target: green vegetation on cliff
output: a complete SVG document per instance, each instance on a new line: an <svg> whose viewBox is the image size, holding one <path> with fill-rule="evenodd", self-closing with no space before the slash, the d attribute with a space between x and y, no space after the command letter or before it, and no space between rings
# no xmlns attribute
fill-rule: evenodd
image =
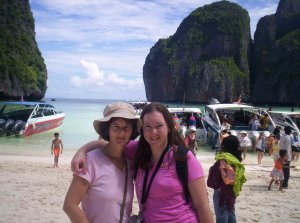
<svg viewBox="0 0 300 223"><path fill-rule="evenodd" d="M177 101L182 99L183 91L188 97L189 102L207 102L211 97L215 97L222 101L231 101L236 98L242 91L246 100L248 96L249 80L249 61L251 37L250 36L250 21L248 12L237 4L226 1L221 1L195 9L189 16L185 18L173 35L166 39L160 39L151 49L143 68L143 76L148 100L167 101ZM165 80L168 80L168 86L165 85Z"/></svg>
<svg viewBox="0 0 300 223"><path fill-rule="evenodd" d="M0 6L0 80L12 83L11 84L12 88L16 88L15 84L16 80L19 88L24 92L28 91L35 95L34 91L38 91L44 94L46 90L47 73L45 64L35 40L34 21L29 5L28 1L14 0L3 0ZM5 95L9 96L10 89L6 89Z"/></svg>
<svg viewBox="0 0 300 223"><path fill-rule="evenodd" d="M222 34L226 34L231 35L237 38L241 38L242 34L241 30L248 26L249 26L250 20L247 11L243 9L238 5L233 3L226 2L225 0L221 2L213 3L214 4L207 5L192 12L191 16L198 20L203 26L208 25L214 24L214 29Z"/></svg>
<svg viewBox="0 0 300 223"><path fill-rule="evenodd" d="M231 57L227 58L225 57L224 57L216 59L212 60L211 59L208 63L217 67L219 72L218 74L220 77L224 77L227 75L229 79L233 82L237 80L239 79L237 78L243 78L247 77L248 74L241 72L241 71L234 61L235 60Z"/></svg>

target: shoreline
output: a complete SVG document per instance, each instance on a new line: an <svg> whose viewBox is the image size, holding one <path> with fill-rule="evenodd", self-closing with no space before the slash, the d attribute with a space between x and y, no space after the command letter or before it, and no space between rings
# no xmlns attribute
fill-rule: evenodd
<svg viewBox="0 0 300 223"><path fill-rule="evenodd" d="M70 184L72 177L70 166L71 159L77 150L68 151L64 151L59 160L59 168L53 168L53 157L49 151L45 151L32 153L12 154L13 151L3 151L0 149L0 174L1 184L0 188L1 210L1 220L4 222L46 222L59 223L70 222L67 216L62 209L64 198ZM236 214L238 222L272 222L277 223L286 222L293 223L299 222L300 212L300 167L300 161L290 164L297 167L291 169L291 175L289 183L289 189L279 192L277 186L273 185L271 192L267 189L270 179L269 174L273 167L273 159L267 155L262 159L262 165L258 166L255 153L248 153L246 159L243 163L245 164L247 182L244 185L241 194L237 199L236 206ZM197 155L204 169L207 178L209 167L214 163L214 152L200 150ZM212 198L213 190L208 187L208 193L211 210L214 216ZM133 212L137 214L138 206L135 200L133 207Z"/></svg>

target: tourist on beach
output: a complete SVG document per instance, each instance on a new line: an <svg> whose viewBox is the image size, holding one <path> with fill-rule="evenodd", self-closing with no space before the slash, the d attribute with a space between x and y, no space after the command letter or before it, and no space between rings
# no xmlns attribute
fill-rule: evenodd
<svg viewBox="0 0 300 223"><path fill-rule="evenodd" d="M223 121L221 126L221 130L224 130L232 128L231 127L231 126L227 121Z"/></svg>
<svg viewBox="0 0 300 223"><path fill-rule="evenodd" d="M151 103L145 107L141 115L143 125L139 141L133 141L128 144L124 150L128 157L134 158L135 168L135 187L140 210L139 214L142 218L144 223L151 222L202 222L213 223L213 218L209 206L206 185L202 166L192 153L189 150L185 158L187 170L187 186L184 186L176 170L177 161L175 155L179 147L177 146L184 146L184 142L178 131L175 129L171 114L165 106L159 103ZM96 146L102 146L103 142L99 141L94 141L84 146L73 159L72 164L72 169L79 171L79 166L85 163L85 152L92 149ZM83 169L87 168L84 164Z"/></svg>
<svg viewBox="0 0 300 223"><path fill-rule="evenodd" d="M58 167L58 165L59 155L62 154L63 150L63 146L62 141L63 140L59 139L59 133L54 133L54 140L53 138L51 148L51 152L52 156L54 153L54 166L52 167Z"/></svg>
<svg viewBox="0 0 300 223"><path fill-rule="evenodd" d="M253 115L249 123L251 131L252 130L258 130L260 126L259 121L257 115L253 114Z"/></svg>
<svg viewBox="0 0 300 223"><path fill-rule="evenodd" d="M272 187L273 182L278 182L279 180L279 190L282 190L283 181L284 179L283 166L285 162L287 154L287 151L285 150L280 150L279 153L279 158L275 161L275 165L273 169L270 174L271 180L268 187L268 190L271 190L271 185Z"/></svg>
<svg viewBox="0 0 300 223"><path fill-rule="evenodd" d="M264 130L268 130L269 123L270 125L271 123L271 122L268 114L264 114L260 119L259 121L260 125L259 130L264 131Z"/></svg>
<svg viewBox="0 0 300 223"><path fill-rule="evenodd" d="M188 130L188 133L184 140L185 142L186 147L196 156L196 152L195 151L197 148L196 131L196 127L194 126L190 126Z"/></svg>
<svg viewBox="0 0 300 223"><path fill-rule="evenodd" d="M298 161L299 154L300 150L300 146L299 137L297 133L298 132L294 132L291 136L291 140L292 152L292 161Z"/></svg>
<svg viewBox="0 0 300 223"><path fill-rule="evenodd" d="M182 137L185 138L186 137L187 127L186 121L182 121L180 125L180 131L179 131Z"/></svg>
<svg viewBox="0 0 300 223"><path fill-rule="evenodd" d="M282 126L276 126L273 131L273 134L274 136L279 135L279 136L282 134L280 133L282 128L280 127Z"/></svg>
<svg viewBox="0 0 300 223"><path fill-rule="evenodd" d="M271 132L270 135L267 137L266 142L266 147L268 150L269 156L272 156L273 154L274 147L273 149L274 141L275 139L273 134Z"/></svg>
<svg viewBox="0 0 300 223"><path fill-rule="evenodd" d="M282 188L285 189L289 188L288 187L288 183L290 175L290 164L292 156L291 145L291 140L290 135L292 130L290 126L286 126L284 129L285 133L280 139L280 149L286 150L287 152L286 162L285 162L283 167L284 177Z"/></svg>
<svg viewBox="0 0 300 223"><path fill-rule="evenodd" d="M261 165L261 162L264 156L264 153L266 149L266 138L264 134L264 132L260 132L259 136L256 142L255 146L257 153L258 165Z"/></svg>
<svg viewBox="0 0 300 223"><path fill-rule="evenodd" d="M251 141L247 135L247 132L246 131L242 131L240 132L239 141L240 145L239 150L240 148L243 157L243 161L245 159L246 155L247 149L251 147L252 145Z"/></svg>
<svg viewBox="0 0 300 223"><path fill-rule="evenodd" d="M275 135L274 139L273 148L273 156L274 162L279 158L280 144L280 135L278 134L279 135Z"/></svg>
<svg viewBox="0 0 300 223"><path fill-rule="evenodd" d="M176 113L174 113L172 117L174 124L176 130L180 131L180 120Z"/></svg>
<svg viewBox="0 0 300 223"><path fill-rule="evenodd" d="M106 145L100 149L96 149L87 153L87 164L88 168L86 172L78 173L74 172L73 179L66 196L63 209L67 214L72 222L127 222L132 210L133 192L133 180L132 182L133 172L131 162L124 157L123 152L123 148L129 141L134 139L138 136L141 125L141 120L135 116L135 111L133 106L127 103L121 102L116 102L106 106L103 112L104 117L93 122L95 130L103 139L109 141ZM81 202L81 208L78 206Z"/></svg>
<svg viewBox="0 0 300 223"><path fill-rule="evenodd" d="M213 200L214 207L216 218L216 223L236 223L235 208L235 203L236 199L239 195L242 189L243 183L245 183L246 179L244 174L245 170L244 166L241 162L242 158L241 156L241 152L239 149L239 139L235 136L231 135L223 139L221 146L221 152L216 155L216 161L213 166L209 170L209 175L207 181L207 186L214 189Z"/></svg>

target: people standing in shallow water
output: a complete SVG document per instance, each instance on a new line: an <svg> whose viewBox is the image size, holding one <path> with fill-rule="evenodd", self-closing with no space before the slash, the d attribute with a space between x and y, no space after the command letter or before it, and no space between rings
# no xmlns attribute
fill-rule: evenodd
<svg viewBox="0 0 300 223"><path fill-rule="evenodd" d="M213 166L209 170L209 175L207 181L207 186L214 189L213 200L214 207L216 218L216 223L236 223L235 207L235 203L236 199L240 194L243 185L246 181L244 165L241 162L242 158L241 156L241 152L239 149L239 139L235 136L231 135L224 139L221 145L221 152L216 155L216 161Z"/></svg>
<svg viewBox="0 0 300 223"><path fill-rule="evenodd" d="M59 155L62 154L63 150L63 146L62 141L63 140L59 139L59 133L54 133L54 139L52 141L51 148L51 152L52 156L54 153L54 166L52 167L58 167L58 165Z"/></svg>
<svg viewBox="0 0 300 223"><path fill-rule="evenodd" d="M143 125L139 141L133 141L128 144L124 151L128 158L134 159L136 175L135 180L135 187L142 218L144 223L153 222L203 222L212 223L213 219L211 211L210 211L203 169L199 162L189 150L186 158L188 174L187 187L190 195L187 203L185 190L180 179L177 174L175 154L179 146L183 146L184 142L178 131L175 129L171 114L165 106L159 103L151 103L145 107L141 115ZM100 140L90 143L82 148L73 159L71 168L79 170L79 166L85 163L85 151L91 149L95 146L101 144ZM150 193L146 193L149 188Z"/></svg>

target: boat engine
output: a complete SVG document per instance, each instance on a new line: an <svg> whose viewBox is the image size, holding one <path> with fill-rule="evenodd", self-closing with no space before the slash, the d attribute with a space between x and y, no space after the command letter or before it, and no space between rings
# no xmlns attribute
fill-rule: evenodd
<svg viewBox="0 0 300 223"><path fill-rule="evenodd" d="M13 121L15 120L9 119L8 119L5 124L4 127L4 133L6 133L6 135L10 135L12 128L15 122Z"/></svg>
<svg viewBox="0 0 300 223"><path fill-rule="evenodd" d="M17 120L14 124L12 128L11 127L11 131L13 134L17 134L20 133L23 129L24 131L25 125L26 123L21 120Z"/></svg>
<svg viewBox="0 0 300 223"><path fill-rule="evenodd" d="M0 127L1 129L4 125L6 121L5 119L0 119Z"/></svg>
<svg viewBox="0 0 300 223"><path fill-rule="evenodd" d="M0 119L0 135L1 135L5 132L4 127L4 126L6 122L6 120L4 119Z"/></svg>

